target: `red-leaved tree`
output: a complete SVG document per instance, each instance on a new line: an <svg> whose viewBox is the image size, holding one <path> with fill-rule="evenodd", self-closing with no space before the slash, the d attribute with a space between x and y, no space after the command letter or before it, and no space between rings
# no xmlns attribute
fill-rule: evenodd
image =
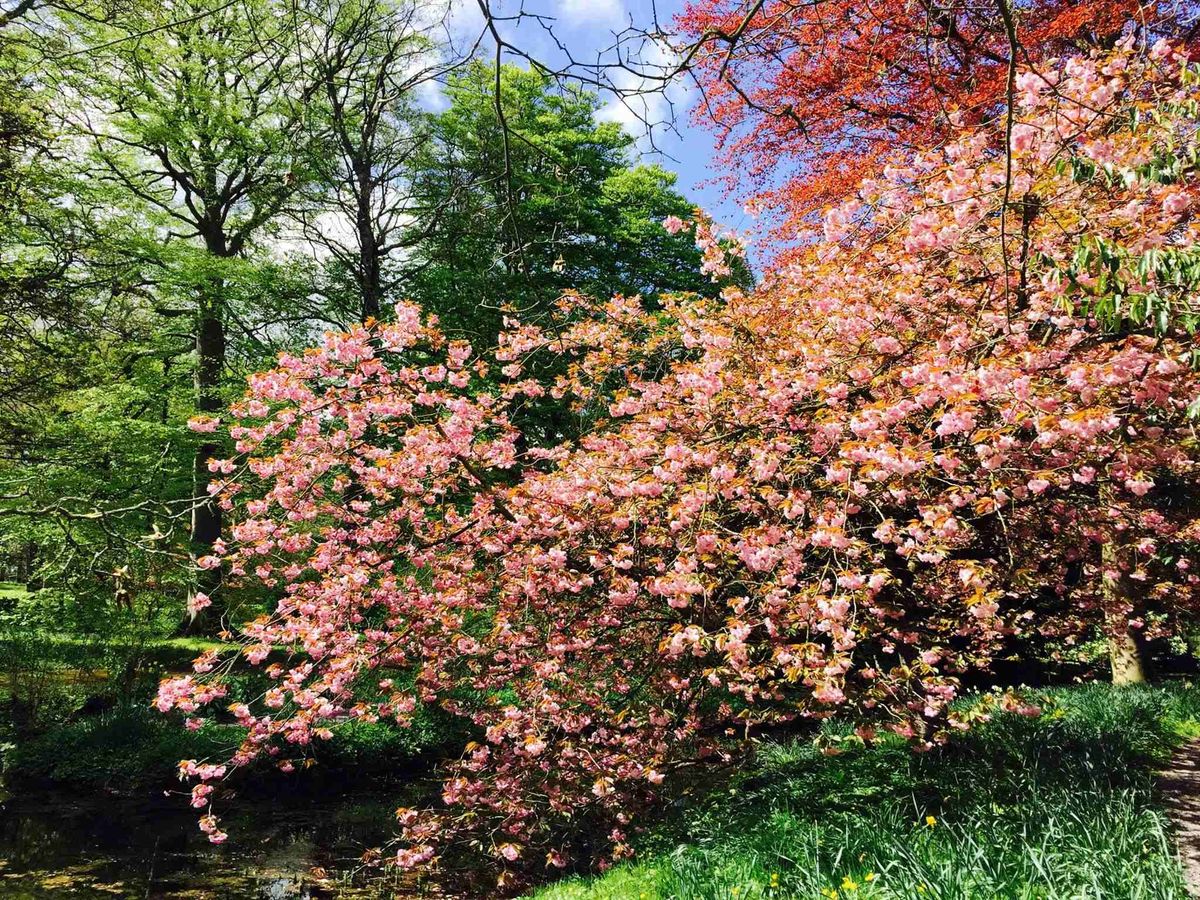
<svg viewBox="0 0 1200 900"><path fill-rule="evenodd" d="M1004 108L1012 60L1027 66L1092 47L1110 46L1124 32L1152 42L1160 32L1187 34L1183 20L1197 12L1190 4L1117 0L1039 0L1017 4L1009 0L880 0L871 4L841 0L692 0L676 21L683 38L698 48L688 63L702 91L695 118L716 131L727 173L726 187L776 226L775 237L791 238L807 218L854 191L859 181L901 154L928 149L952 137L958 122L975 125L996 116Z"/></svg>

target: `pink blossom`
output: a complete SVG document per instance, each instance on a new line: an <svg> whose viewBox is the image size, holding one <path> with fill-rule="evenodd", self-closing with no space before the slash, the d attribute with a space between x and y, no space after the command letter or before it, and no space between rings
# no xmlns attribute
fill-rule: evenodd
<svg viewBox="0 0 1200 900"><path fill-rule="evenodd" d="M1040 494L1052 486L1051 482L1044 478L1039 477L1028 480L1027 487L1036 494Z"/></svg>
<svg viewBox="0 0 1200 900"><path fill-rule="evenodd" d="M187 425L190 430L201 433L211 433L216 431L220 424L220 420L215 417L207 415L197 415L189 419Z"/></svg>
<svg viewBox="0 0 1200 900"><path fill-rule="evenodd" d="M1125 479L1124 485L1127 490L1139 497L1144 496L1154 487L1154 481L1143 477Z"/></svg>
<svg viewBox="0 0 1200 900"><path fill-rule="evenodd" d="M1013 126L1012 133L1012 147L1015 152L1022 153L1030 151L1035 145L1039 136L1039 130L1033 126L1022 123L1018 123Z"/></svg>
<svg viewBox="0 0 1200 900"><path fill-rule="evenodd" d="M1177 217L1182 215L1190 207L1190 200L1187 194L1177 191L1166 194L1162 201L1162 208L1164 215L1171 217Z"/></svg>

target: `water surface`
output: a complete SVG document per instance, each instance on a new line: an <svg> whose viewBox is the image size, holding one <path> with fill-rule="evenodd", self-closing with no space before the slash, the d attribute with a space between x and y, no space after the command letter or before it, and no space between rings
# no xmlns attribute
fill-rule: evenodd
<svg viewBox="0 0 1200 900"><path fill-rule="evenodd" d="M210 844L197 828L196 817L183 796L158 793L112 796L76 795L60 789L0 790L0 897L10 900L145 898L151 900L301 900L429 896L407 875L361 877L361 856L366 849L381 845L394 831L393 810L401 798L392 787L337 797L286 794L267 798L238 798L225 804L221 823L231 837L221 847Z"/></svg>

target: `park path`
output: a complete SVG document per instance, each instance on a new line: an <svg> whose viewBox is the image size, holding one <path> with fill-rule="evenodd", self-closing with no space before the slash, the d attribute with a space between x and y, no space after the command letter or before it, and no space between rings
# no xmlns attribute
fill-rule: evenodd
<svg viewBox="0 0 1200 900"><path fill-rule="evenodd" d="M1159 783L1171 822L1189 893L1194 897L1200 898L1200 739L1192 739L1176 751L1166 769L1161 773Z"/></svg>

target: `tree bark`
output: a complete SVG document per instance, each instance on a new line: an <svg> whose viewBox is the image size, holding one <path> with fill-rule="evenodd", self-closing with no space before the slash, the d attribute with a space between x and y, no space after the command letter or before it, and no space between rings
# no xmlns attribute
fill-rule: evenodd
<svg viewBox="0 0 1200 900"><path fill-rule="evenodd" d="M194 381L196 408L200 413L219 415L223 408L220 390L226 357L226 337L224 325L223 282L218 278L204 285L198 297L195 339L197 358ZM223 524L221 509L211 498L209 487L213 479L207 463L220 451L220 444L211 440L202 440L196 447L193 462L193 498L190 535L190 550L194 564L200 557L211 554L222 533ZM201 592L213 597L221 583L221 568L202 569L197 566L192 593ZM224 236L207 240L209 251L220 256L228 256ZM205 622L219 621L221 617L214 597L214 606L202 617ZM194 628L201 617L192 612L189 625ZM194 609L191 596L188 610Z"/></svg>
<svg viewBox="0 0 1200 900"><path fill-rule="evenodd" d="M1130 612L1138 609L1136 593L1132 582L1120 567L1121 546L1118 540L1111 539L1101 547L1102 584L1112 681L1114 685L1140 684L1146 682L1146 668L1141 639L1137 632L1128 625Z"/></svg>
<svg viewBox="0 0 1200 900"><path fill-rule="evenodd" d="M1141 647L1137 637L1130 629L1126 629L1109 636L1109 650L1113 685L1141 684L1147 680Z"/></svg>
<svg viewBox="0 0 1200 900"><path fill-rule="evenodd" d="M209 414L221 413L220 381L225 359L225 338L223 321L219 313L219 304L204 296L201 300L196 333L197 365L195 379L196 404L198 411ZM194 496L196 500L193 509L191 539L198 549L210 550L221 534L221 516L219 508L208 499L208 488L212 480L207 463L219 449L219 444L206 440L197 446L194 461Z"/></svg>
<svg viewBox="0 0 1200 900"><path fill-rule="evenodd" d="M359 252L359 284L362 302L360 320L365 323L368 319L379 319L383 292L378 236L373 225L373 217L370 175L368 168L357 175L357 225Z"/></svg>

